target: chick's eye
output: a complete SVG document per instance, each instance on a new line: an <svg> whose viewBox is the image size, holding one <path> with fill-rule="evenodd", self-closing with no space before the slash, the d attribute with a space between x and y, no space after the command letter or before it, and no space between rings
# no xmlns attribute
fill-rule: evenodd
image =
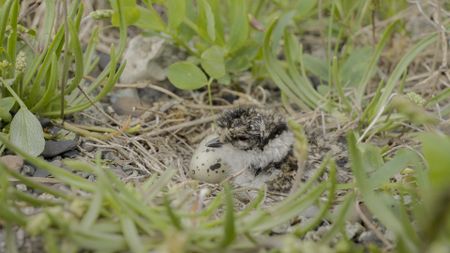
<svg viewBox="0 0 450 253"><path fill-rule="evenodd" d="M243 136L239 136L238 139L238 140L242 141L246 141L247 139L247 138Z"/></svg>

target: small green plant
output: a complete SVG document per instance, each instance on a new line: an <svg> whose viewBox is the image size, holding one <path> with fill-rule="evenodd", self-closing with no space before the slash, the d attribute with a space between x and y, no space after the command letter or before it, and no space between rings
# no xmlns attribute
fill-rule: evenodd
<svg viewBox="0 0 450 253"><path fill-rule="evenodd" d="M423 157L408 149L399 150L395 156L384 164L380 149L373 145L357 143L354 133L350 133L347 138L348 142L353 174L355 178L355 185L361 199L372 213L384 226L395 234L397 252L440 252L439 250L450 245L449 237L450 227L450 206L448 202L450 191L447 181L450 177L450 162L445 150L450 149L450 140L448 136L440 136L436 134L422 134L420 138L422 142ZM401 175L401 179L393 182L388 180L395 175Z"/></svg>
<svg viewBox="0 0 450 253"><path fill-rule="evenodd" d="M125 22L121 21L121 36L119 50L111 49L109 65L92 81L87 81L83 78L90 74L98 62L98 57L95 56L95 47L98 37L98 29L94 30L86 47L83 51L78 34L83 12L83 5L76 1L72 1L70 6L62 5L65 12L65 19L60 26L56 26L56 9L57 3L53 1L46 1L47 14L44 21L43 32L36 34L33 30L23 27L18 20L20 5L20 0L8 0L0 4L0 102L0 118L4 131L9 129L10 141L34 155L39 155L44 147L43 131L35 115L43 117L60 117L84 110L105 96L113 87L120 75L124 66L116 67L120 56L125 46ZM29 38L26 43L22 38L24 37Z"/></svg>
<svg viewBox="0 0 450 253"><path fill-rule="evenodd" d="M225 1L208 1L204 0L198 1L186 0L144 1L144 5L137 5L135 0L128 0L127 5L127 18L131 23L147 32L159 34L184 50L191 56L185 61L175 63L168 68L168 78L177 88L190 90L200 88L211 84L213 80L223 84L230 84L233 78L245 71L252 69L257 78L258 65L257 61L261 59L260 50L262 43L264 26L271 18L291 10L290 15L297 14L297 17L306 17L315 6L314 1L293 1L288 4L283 2L273 3L264 0L250 1L229 0ZM299 12L291 11L293 5ZM163 14L155 8L164 10Z"/></svg>
<svg viewBox="0 0 450 253"><path fill-rule="evenodd" d="M297 37L292 34L292 28L288 26L289 22L280 18L272 23L265 35L263 54L267 70L271 78L288 98L306 111L318 109L333 114L337 112L350 120L358 120L360 129L365 129L361 139L381 131L397 127L406 121L411 121L412 113L416 115L423 114L427 119L417 120L416 116L411 122L421 124L437 123L419 107L424 107L428 103L435 103L448 97L448 91L443 91L436 97L419 106L412 106L418 110L402 111L405 107L403 102L399 104L400 99L392 99L396 96L402 96L405 75L410 65L424 50L437 41L437 34L433 33L423 38L410 48L399 61L387 78L381 78L377 85L377 92L369 99L365 99L369 87L373 88L373 80L377 71L379 59L392 34L400 25L401 21L393 21L385 28L377 43L373 48L367 47L354 47L350 40L341 50L337 44L332 48L330 41L342 39L350 26L340 26L340 23L350 22L354 20L340 12L342 1L334 1L329 7L332 14L329 18L328 31L328 49L324 50L329 55L325 60L303 52L302 45L298 43ZM277 46L281 37L277 35L284 30L283 49L284 60L277 59ZM367 13L367 5L361 5L357 2L353 2L352 8L362 8L361 13ZM320 84L312 84L311 77L316 77ZM362 25L361 20L357 24ZM396 107L396 111L391 109Z"/></svg>

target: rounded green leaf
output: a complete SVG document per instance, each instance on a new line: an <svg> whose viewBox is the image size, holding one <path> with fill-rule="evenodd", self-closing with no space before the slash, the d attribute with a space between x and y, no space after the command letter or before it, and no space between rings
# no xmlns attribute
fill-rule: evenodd
<svg viewBox="0 0 450 253"><path fill-rule="evenodd" d="M201 88L207 84L207 78L205 74L195 65L189 62L184 61L182 62L178 62L173 64L169 66L167 75L170 82L179 89L190 90Z"/></svg>
<svg viewBox="0 0 450 253"><path fill-rule="evenodd" d="M22 150L33 156L37 156L42 153L44 149L45 143L43 130L41 125L35 115L31 113L28 109L22 107L15 115L11 122L10 131L10 138L11 142Z"/></svg>
<svg viewBox="0 0 450 253"><path fill-rule="evenodd" d="M201 64L204 70L212 77L216 79L223 77L226 73L224 59L224 50L218 46L212 46L203 52L201 56Z"/></svg>
<svg viewBox="0 0 450 253"><path fill-rule="evenodd" d="M128 1L124 1L121 3L122 11L122 15L124 15L124 17L126 25L130 25L135 23L139 20L140 16L141 13L135 0L126 0ZM120 19L117 2L113 1L109 1L111 2L113 6L114 12L111 18L111 23L115 26L119 26L120 20Z"/></svg>
<svg viewBox="0 0 450 253"><path fill-rule="evenodd" d="M13 106L15 102L14 98L12 97L8 97L4 98L1 98L0 101L0 121L3 120L7 122L9 122L11 119L11 115L9 112Z"/></svg>

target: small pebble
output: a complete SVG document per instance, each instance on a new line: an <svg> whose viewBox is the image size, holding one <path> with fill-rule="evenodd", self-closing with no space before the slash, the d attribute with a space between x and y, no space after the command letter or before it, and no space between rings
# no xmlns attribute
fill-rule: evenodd
<svg viewBox="0 0 450 253"><path fill-rule="evenodd" d="M366 231L362 232L358 239L358 241L364 244L374 243L375 244L379 246L382 246L383 244L381 240L379 239L378 238L373 231Z"/></svg>
<svg viewBox="0 0 450 253"><path fill-rule="evenodd" d="M24 184L17 184L16 187L18 190L23 192L27 191L27 186Z"/></svg>
<svg viewBox="0 0 450 253"><path fill-rule="evenodd" d="M76 148L79 142L75 140L71 140L55 141L50 140L45 142L45 146L44 150L41 154L43 157L48 158L52 158L68 151L72 150Z"/></svg>
<svg viewBox="0 0 450 253"><path fill-rule="evenodd" d="M36 168L31 165L27 164L25 164L22 168L22 169L21 173L26 176L34 176L35 172L36 172Z"/></svg>
<svg viewBox="0 0 450 253"><path fill-rule="evenodd" d="M24 161L21 157L13 155L6 155L0 157L0 161L5 164L8 168L12 170L19 171L22 167L24 165Z"/></svg>
<svg viewBox="0 0 450 253"><path fill-rule="evenodd" d="M81 145L82 148L87 152L92 152L94 151L96 147L91 144L93 143L89 142L83 142Z"/></svg>

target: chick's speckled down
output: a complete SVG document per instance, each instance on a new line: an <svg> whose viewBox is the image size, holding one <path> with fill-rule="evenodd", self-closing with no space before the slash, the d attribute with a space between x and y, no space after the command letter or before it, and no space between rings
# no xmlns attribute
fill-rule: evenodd
<svg viewBox="0 0 450 253"><path fill-rule="evenodd" d="M249 107L251 108L238 108L226 111L217 120L217 128L214 134L207 137L201 142L194 154L190 165L189 176L200 181L211 183L218 183L228 178L234 186L257 189L267 185L270 191L287 192L291 189L298 167L292 152L294 137L283 118L278 114L272 111Z"/></svg>

